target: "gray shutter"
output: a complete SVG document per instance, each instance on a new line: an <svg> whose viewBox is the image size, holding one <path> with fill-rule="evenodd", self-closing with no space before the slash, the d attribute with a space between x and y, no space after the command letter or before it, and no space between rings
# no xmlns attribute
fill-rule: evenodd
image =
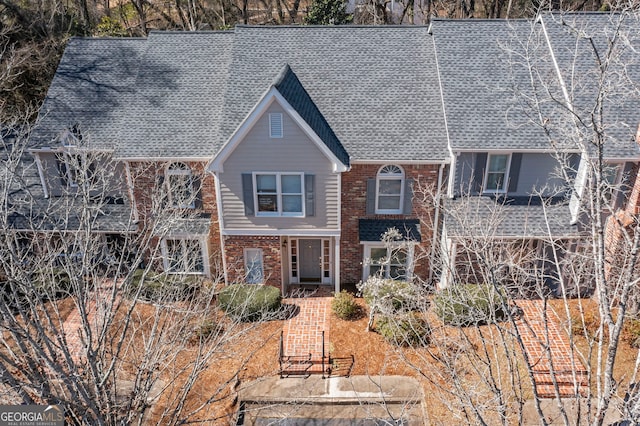
<svg viewBox="0 0 640 426"><path fill-rule="evenodd" d="M194 205L195 209L203 209L202 190L202 179L198 176L192 176L192 185L194 197Z"/></svg>
<svg viewBox="0 0 640 426"><path fill-rule="evenodd" d="M376 186L376 179L368 179L367 182L366 206L366 214L371 215L375 214L375 208Z"/></svg>
<svg viewBox="0 0 640 426"><path fill-rule="evenodd" d="M412 209L413 187L413 179L406 179L404 183L405 186L404 191L404 197L403 214L408 215L412 214Z"/></svg>
<svg viewBox="0 0 640 426"><path fill-rule="evenodd" d="M481 192L482 190L483 183L487 161L488 154L486 152L482 153L476 153L476 158L473 177L473 184L471 188L473 192Z"/></svg>
<svg viewBox="0 0 640 426"><path fill-rule="evenodd" d="M253 177L251 173L242 173L242 187L244 206L245 216L251 216L255 215L254 203L253 190Z"/></svg>
<svg viewBox="0 0 640 426"><path fill-rule="evenodd" d="M315 216L315 175L311 174L304 174L305 196L305 206L306 216Z"/></svg>
<svg viewBox="0 0 640 426"><path fill-rule="evenodd" d="M169 196L168 191L165 185L165 179L163 175L158 175L157 178L157 190L160 195L160 205L162 208L166 208L168 206L169 202Z"/></svg>
<svg viewBox="0 0 640 426"><path fill-rule="evenodd" d="M509 175L508 188L508 192L517 192L518 181L522 159L522 153L513 153L511 156L511 161Z"/></svg>

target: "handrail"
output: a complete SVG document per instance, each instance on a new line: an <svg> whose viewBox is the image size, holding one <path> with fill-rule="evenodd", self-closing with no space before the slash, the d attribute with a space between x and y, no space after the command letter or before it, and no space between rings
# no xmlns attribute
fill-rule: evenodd
<svg viewBox="0 0 640 426"><path fill-rule="evenodd" d="M283 376L283 362L284 352L283 335L283 331L281 331L280 341L279 350L279 367L280 377L282 380Z"/></svg>
<svg viewBox="0 0 640 426"><path fill-rule="evenodd" d="M322 371L322 377L324 380L325 376L325 332L323 329L322 334L322 359L321 363Z"/></svg>

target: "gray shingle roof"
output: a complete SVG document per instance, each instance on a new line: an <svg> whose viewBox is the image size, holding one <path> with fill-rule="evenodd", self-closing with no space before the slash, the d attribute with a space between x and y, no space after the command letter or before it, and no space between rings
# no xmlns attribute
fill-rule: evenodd
<svg viewBox="0 0 640 426"><path fill-rule="evenodd" d="M411 241L421 242L420 224L418 219L359 219L359 241L364 242L382 241L383 235L390 229L395 228L400 234L404 240Z"/></svg>
<svg viewBox="0 0 640 426"><path fill-rule="evenodd" d="M520 51L523 47L517 44L525 41L530 43L529 48L539 56L537 65L541 71L547 73L547 78L554 79L553 70L545 56L545 47L537 31L532 32L533 20L445 20L435 19L431 24L437 56L451 146L455 150L488 150L549 149L549 140L542 129L532 123L540 119L532 113L528 102L533 96L528 73L522 58L510 53L510 49Z"/></svg>
<svg viewBox="0 0 640 426"><path fill-rule="evenodd" d="M444 120L437 78L433 46L426 27L263 27L240 26L229 32L152 32L147 40L71 39L42 111L42 124L37 136L43 142L77 122L97 146L110 147L117 138L116 155L123 158L211 158L231 136L264 94L285 64L289 64L307 93L353 161L445 161L448 157Z"/></svg>
<svg viewBox="0 0 640 426"><path fill-rule="evenodd" d="M338 159L346 166L349 166L349 155L340 142L324 117L306 91L289 65L287 63L277 78L274 86L305 121Z"/></svg>
<svg viewBox="0 0 640 426"><path fill-rule="evenodd" d="M571 217L568 204L565 200L551 199L543 201L535 198L507 199L478 196L480 197L463 198L448 200L444 219L446 226L447 236L451 238L543 238L547 237L558 238L569 238L581 235L581 231L577 225L570 225Z"/></svg>
<svg viewBox="0 0 640 426"><path fill-rule="evenodd" d="M131 101L135 97L136 89L135 82L143 51L147 45L145 39L106 39L72 38L68 43L39 115L39 119L31 137L32 148L57 146L56 138L65 130L77 124L85 136L85 140L93 146L101 148L112 148L118 137L122 115Z"/></svg>
<svg viewBox="0 0 640 426"><path fill-rule="evenodd" d="M555 57L564 79L574 111L583 121L585 129L584 134L591 135L592 115L596 109L598 97L602 100L603 112L603 121L606 137L604 155L610 158L638 158L640 151L638 144L634 142L640 119L638 104L640 100L640 31L640 16L636 14L598 13L584 13L552 14L548 13L542 16ZM603 74L597 61L602 61L606 70Z"/></svg>

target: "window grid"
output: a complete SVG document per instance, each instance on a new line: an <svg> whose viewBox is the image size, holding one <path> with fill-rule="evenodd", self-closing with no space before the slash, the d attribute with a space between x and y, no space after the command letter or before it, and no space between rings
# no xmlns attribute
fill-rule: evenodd
<svg viewBox="0 0 640 426"><path fill-rule="evenodd" d="M487 161L484 192L498 192L496 193L506 192L507 188L507 180L510 163L510 154L489 154Z"/></svg>
<svg viewBox="0 0 640 426"><path fill-rule="evenodd" d="M303 173L254 173L254 191L256 210L257 216L304 216L304 210Z"/></svg>
<svg viewBox="0 0 640 426"><path fill-rule="evenodd" d="M393 165L385 165L378 171L376 186L376 205L375 209L377 214L398 214L402 213L404 192L404 172L399 166Z"/></svg>

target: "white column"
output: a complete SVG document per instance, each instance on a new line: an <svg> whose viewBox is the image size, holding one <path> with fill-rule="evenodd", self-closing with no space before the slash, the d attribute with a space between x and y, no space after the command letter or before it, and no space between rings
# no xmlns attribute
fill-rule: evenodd
<svg viewBox="0 0 640 426"><path fill-rule="evenodd" d="M335 292L338 293L340 292L340 237L334 237L334 270L335 288Z"/></svg>

